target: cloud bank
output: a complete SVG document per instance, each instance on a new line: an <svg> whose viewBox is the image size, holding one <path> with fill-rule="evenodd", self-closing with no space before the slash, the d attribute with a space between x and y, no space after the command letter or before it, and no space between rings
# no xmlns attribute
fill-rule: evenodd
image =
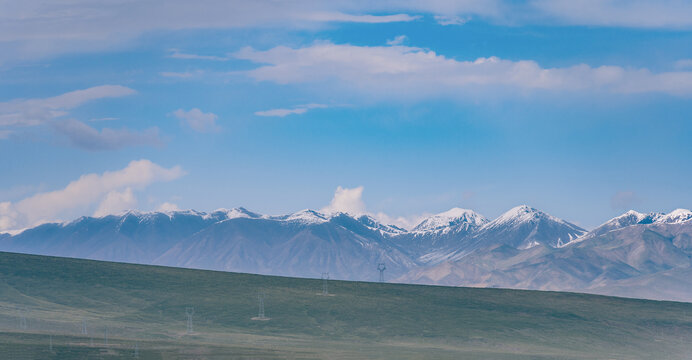
<svg viewBox="0 0 692 360"><path fill-rule="evenodd" d="M519 25L588 26L668 29L692 29L692 3L684 0L581 0L534 0L526 1L498 0L373 1L347 0L321 1L317 0L287 1L257 0L251 1L229 0L203 0L192 2L181 0L154 0L144 1L112 0L105 4L85 1L59 0L48 2L37 0L7 2L0 12L0 62L87 51L109 50L130 42L143 34L156 31L177 31L181 30L278 27L285 29L301 29L320 28L321 24L334 22L373 23L406 22L418 20L422 14L432 15L435 20L442 25L460 24L469 19L477 18L503 25ZM203 56L207 60L218 60L212 56Z"/></svg>
<svg viewBox="0 0 692 360"><path fill-rule="evenodd" d="M85 214L92 206L99 204L95 214L103 215L112 211L119 211L137 204L132 189L142 189L156 182L167 182L179 178L185 174L180 166L165 168L145 159L130 162L125 168L115 171L110 171L99 174L86 174L68 184L65 188L53 191L39 193L16 202L0 202L0 230L20 229L50 221L62 220L76 213Z"/></svg>
<svg viewBox="0 0 692 360"><path fill-rule="evenodd" d="M494 57L460 60L437 54L433 51L409 46L361 46L321 42L301 48L278 46L265 51L245 48L236 53L235 57L258 63L258 67L246 72L247 76L259 81L268 81L280 84L319 83L333 85L374 96L414 98L437 96L463 97L478 93L482 90L495 94L508 92L522 94L528 91L576 91L626 94L635 93L664 93L679 96L688 96L692 94L692 72L682 71L654 73L647 69L629 69L617 66L604 66L594 67L584 64L558 68L544 68L534 61L529 60L515 61Z"/></svg>

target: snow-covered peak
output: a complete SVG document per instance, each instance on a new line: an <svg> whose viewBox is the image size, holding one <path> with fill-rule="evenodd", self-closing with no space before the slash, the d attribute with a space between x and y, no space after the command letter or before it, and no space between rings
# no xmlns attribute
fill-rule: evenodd
<svg viewBox="0 0 692 360"><path fill-rule="evenodd" d="M237 207L239 208L227 209L222 208L216 210L211 214L224 214L227 219L244 218L262 218L263 216L259 214L250 211L242 207Z"/></svg>
<svg viewBox="0 0 692 360"><path fill-rule="evenodd" d="M328 222L331 217L316 211L308 209L305 209L286 216L279 217L279 219L292 222L296 222L306 224L316 224Z"/></svg>
<svg viewBox="0 0 692 360"><path fill-rule="evenodd" d="M690 221L692 220L692 211L685 209L677 209L667 214L661 216L657 219L656 223L678 224Z"/></svg>
<svg viewBox="0 0 692 360"><path fill-rule="evenodd" d="M356 220L367 227L371 229L379 232L384 235L397 235L408 232L406 230L396 226L384 224L380 222L373 217L369 215L362 215L358 217L357 216ZM343 215L351 216L347 214Z"/></svg>
<svg viewBox="0 0 692 360"><path fill-rule="evenodd" d="M638 211L630 210L623 214L612 219L603 224L606 225L617 226L619 227L631 225L639 223L645 220L649 215L637 212Z"/></svg>
<svg viewBox="0 0 692 360"><path fill-rule="evenodd" d="M447 211L428 217L422 221L411 230L414 232L425 232L449 229L459 225L467 227L479 227L488 222L487 219L471 210L459 208L455 207Z"/></svg>
<svg viewBox="0 0 692 360"><path fill-rule="evenodd" d="M557 218L527 205L521 205L511 209L504 213L494 220L488 223L485 227L493 227L509 225L517 225L541 219L543 219L559 223L566 223L564 220Z"/></svg>

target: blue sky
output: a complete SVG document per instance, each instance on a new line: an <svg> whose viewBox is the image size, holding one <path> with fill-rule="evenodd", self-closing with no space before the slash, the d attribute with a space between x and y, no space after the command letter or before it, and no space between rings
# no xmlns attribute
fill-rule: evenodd
<svg viewBox="0 0 692 360"><path fill-rule="evenodd" d="M80 2L0 4L0 174L0 231L84 215L101 215L131 208L209 210L242 206L261 213L275 214L326 207L338 186L356 190L357 209L403 226L425 215L457 207L471 208L492 219L515 205L528 204L585 227L592 227L631 208L640 211L665 211L690 207L692 168L692 5L679 1L586 1L580 9L568 1L400 2L264 2L168 2L165 10L154 0L132 6L118 0L99 7Z"/></svg>

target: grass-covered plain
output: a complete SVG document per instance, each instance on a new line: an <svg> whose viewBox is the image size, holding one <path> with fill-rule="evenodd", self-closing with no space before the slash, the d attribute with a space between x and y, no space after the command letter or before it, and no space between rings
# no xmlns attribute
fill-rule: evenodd
<svg viewBox="0 0 692 360"><path fill-rule="evenodd" d="M136 354L141 359L253 359L276 358L301 359L434 359L692 359L692 304L638 300L569 293L329 281L329 292L335 296L321 296L322 280L288 278L149 266L5 253L0 253L0 353L3 359L80 359L133 358ZM255 321L258 291L264 292L267 321ZM186 334L185 307L194 306L193 334ZM87 335L82 334L83 321L87 327Z"/></svg>

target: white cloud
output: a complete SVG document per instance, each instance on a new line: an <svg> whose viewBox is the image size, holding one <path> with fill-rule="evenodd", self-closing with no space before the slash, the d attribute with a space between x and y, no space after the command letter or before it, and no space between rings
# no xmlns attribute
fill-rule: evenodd
<svg viewBox="0 0 692 360"><path fill-rule="evenodd" d="M423 214L407 216L400 216L394 217L382 212L374 213L368 212L366 205L362 198L364 187L346 188L338 186L329 205L319 210L324 213L332 213L343 212L353 216L368 215L374 218L382 224L393 225L406 229L411 229L420 222L432 214Z"/></svg>
<svg viewBox="0 0 692 360"><path fill-rule="evenodd" d="M189 127L198 132L215 132L221 129L215 124L218 116L212 113L203 113L199 108L194 108L189 111L179 109L173 112L173 115L186 123Z"/></svg>
<svg viewBox="0 0 692 360"><path fill-rule="evenodd" d="M403 44L407 39L407 36L403 35L398 35L400 36L396 36L394 39L388 40L386 41L387 45L394 46Z"/></svg>
<svg viewBox="0 0 692 360"><path fill-rule="evenodd" d="M462 25L469 21L467 20L469 19L454 15L435 15L434 18L437 23L443 26L454 25Z"/></svg>
<svg viewBox="0 0 692 360"><path fill-rule="evenodd" d="M144 159L130 162L127 167L116 171L110 171L99 174L86 174L71 182L64 188L54 191L38 193L15 203L11 202L0 203L0 230L8 230L34 226L49 221L61 220L78 213L83 214L96 204L122 204L127 202L127 188L136 189L142 189L155 182L165 182L174 180L186 174L180 166L165 168L148 160ZM105 201L110 193L112 201Z"/></svg>
<svg viewBox="0 0 692 360"><path fill-rule="evenodd" d="M177 204L172 203L168 202L164 202L158 207L156 211L167 212L175 211L179 211L180 209Z"/></svg>
<svg viewBox="0 0 692 360"><path fill-rule="evenodd" d="M329 205L320 210L326 213L344 212L353 215L358 215L365 214L366 209L363 200L362 201L363 185L355 188L345 188L338 186Z"/></svg>
<svg viewBox="0 0 692 360"><path fill-rule="evenodd" d="M137 205L137 200L131 188L129 187L122 191L114 190L107 193L92 216L100 217L121 212L127 210L134 209Z"/></svg>
<svg viewBox="0 0 692 360"><path fill-rule="evenodd" d="M330 86L337 85L373 96L408 97L421 97L445 95L456 97L474 95L485 89L494 94L501 92L523 93L528 90L595 91L618 93L635 93L658 92L679 95L692 95L692 72L671 72L653 73L646 69L627 69L616 66L605 66L593 67L583 64L559 68L544 68L534 61L529 60L515 61L493 57L470 60L458 60L439 55L432 51L408 46L360 46L321 42L302 48L280 46L264 51L245 48L235 54L236 57L260 64L257 68L247 71L247 75L259 81L269 81L281 84L312 83L324 83Z"/></svg>
<svg viewBox="0 0 692 360"><path fill-rule="evenodd" d="M71 145L91 151L114 150L130 146L161 146L163 143L159 136L158 128L154 127L141 131L135 131L125 128L119 129L103 128L100 131L82 122L72 119L58 121L53 124L56 131L67 137Z"/></svg>
<svg viewBox="0 0 692 360"><path fill-rule="evenodd" d="M313 103L309 104L300 105L290 109L284 108L273 109L262 111L258 111L253 114L258 116L271 117L284 117L288 115L297 114L302 114L306 113L309 109L323 108L327 108L328 106L324 104L318 104Z"/></svg>
<svg viewBox="0 0 692 360"><path fill-rule="evenodd" d="M47 98L25 99L17 99L6 102L0 102L0 126L28 126L39 125L49 120L67 115L67 111L80 106L87 102L99 99L107 98L120 97L134 94L136 91L127 87L116 85L103 85L85 89L68 92L61 95Z"/></svg>

